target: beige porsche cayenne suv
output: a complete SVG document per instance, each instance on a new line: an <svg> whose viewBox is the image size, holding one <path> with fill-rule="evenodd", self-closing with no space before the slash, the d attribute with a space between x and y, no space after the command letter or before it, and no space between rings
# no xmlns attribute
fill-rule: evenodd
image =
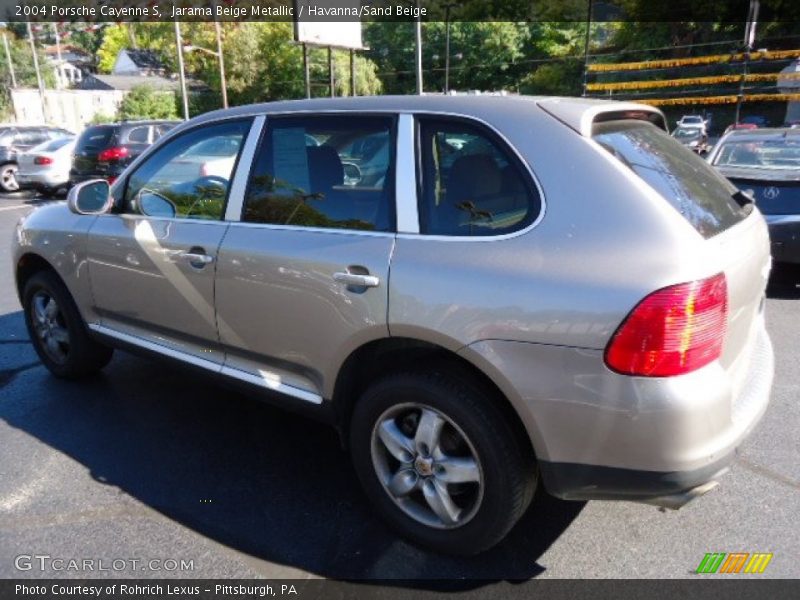
<svg viewBox="0 0 800 600"><path fill-rule="evenodd" d="M325 420L338 428L366 493L379 513L401 534L424 546L451 553L478 553L501 540L529 506L537 485L564 499L623 499L676 507L712 488L766 408L773 374L773 352L764 325L764 292L770 266L767 226L752 201L666 134L663 114L643 105L572 99L517 97L376 97L271 103L204 114L174 129L129 166L110 188L103 180L74 187L67 202L40 207L19 224L14 241L14 270L28 328L42 361L56 376L75 379L103 368L116 347L151 354L245 386L259 397Z"/></svg>

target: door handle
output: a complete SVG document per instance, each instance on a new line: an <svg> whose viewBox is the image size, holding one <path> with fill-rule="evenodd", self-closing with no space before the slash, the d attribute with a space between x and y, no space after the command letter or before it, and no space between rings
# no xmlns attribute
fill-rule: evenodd
<svg viewBox="0 0 800 600"><path fill-rule="evenodd" d="M201 268L213 262L214 257L200 252L194 252L191 251L187 252L180 252L178 255L179 258L186 261L192 266L197 268Z"/></svg>
<svg viewBox="0 0 800 600"><path fill-rule="evenodd" d="M380 283L380 280L377 276L365 274L358 274L346 272L337 272L332 275L337 282L343 283L349 286L360 287L378 287Z"/></svg>

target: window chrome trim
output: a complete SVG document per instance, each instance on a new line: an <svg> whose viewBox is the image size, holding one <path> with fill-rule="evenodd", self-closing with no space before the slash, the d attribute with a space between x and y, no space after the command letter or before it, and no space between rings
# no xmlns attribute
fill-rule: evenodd
<svg viewBox="0 0 800 600"><path fill-rule="evenodd" d="M230 223L226 222L226 224L235 225L238 227L257 228L272 230L280 230L345 235L354 235L370 237L395 237L397 234L393 232L373 231L341 228L333 228L311 227L292 225L285 225L239 221L234 223Z"/></svg>
<svg viewBox="0 0 800 600"><path fill-rule="evenodd" d="M415 158L415 121L413 115L406 113L398 114L397 128L395 178L396 229L398 233L419 234L419 226Z"/></svg>
<svg viewBox="0 0 800 600"><path fill-rule="evenodd" d="M252 164L266 119L264 115L258 115L253 120L246 140L238 160L236 170L233 177L231 188L228 193L228 199L223 219L227 222L237 222L241 220L243 204Z"/></svg>
<svg viewBox="0 0 800 600"><path fill-rule="evenodd" d="M322 404L323 400L320 395L288 385L284 383L270 382L265 378L230 367L158 344L134 335L124 333L100 324L91 323L87 325L92 331L105 336L117 339L124 342L219 374L237 379L253 385L318 405Z"/></svg>

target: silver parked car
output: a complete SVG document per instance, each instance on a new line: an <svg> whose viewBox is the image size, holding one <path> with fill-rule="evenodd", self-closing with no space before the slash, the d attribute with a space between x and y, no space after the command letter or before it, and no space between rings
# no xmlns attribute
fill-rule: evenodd
<svg viewBox="0 0 800 600"><path fill-rule="evenodd" d="M69 189L69 173L72 162L72 155L75 145L75 137L64 137L45 142L24 153L18 155L18 171L15 178L21 189L32 188L46 196L54 196Z"/></svg>
<svg viewBox="0 0 800 600"><path fill-rule="evenodd" d="M115 347L135 349L177 361L254 389L265 399L318 416L338 427L367 495L390 524L417 543L450 553L476 553L500 541L526 510L538 485L564 499L625 499L676 507L712 488L767 407L773 374L773 352L764 324L764 292L770 268L768 229L754 204L711 167L668 135L663 114L648 106L581 99L479 97L385 97L278 102L204 114L174 129L129 166L111 188L101 180L74 187L67 203L39 208L19 224L12 253L17 284L29 331L41 360L57 377L78 378L106 366ZM185 155L221 139L232 151L227 170L173 177ZM343 164L356 150L370 161L359 177L347 177Z"/></svg>

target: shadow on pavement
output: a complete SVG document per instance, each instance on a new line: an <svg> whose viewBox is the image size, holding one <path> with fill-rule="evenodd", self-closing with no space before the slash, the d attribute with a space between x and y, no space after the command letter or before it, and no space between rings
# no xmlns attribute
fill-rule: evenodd
<svg viewBox="0 0 800 600"><path fill-rule="evenodd" d="M767 289L767 297L775 299L800 299L800 265L796 264L776 263L773 267Z"/></svg>
<svg viewBox="0 0 800 600"><path fill-rule="evenodd" d="M544 571L536 561L580 513L585 503L560 501L540 493L529 511L502 544L476 558L453 558L425 552L399 539L376 517L362 495L354 472L334 430L323 425L292 415L213 384L200 376L118 352L104 373L79 383L56 380L39 366L24 374L28 398L34 385L35 406L15 404L13 393L17 371L0 382L0 418L85 465L98 482L115 486L173 520L234 549L265 560L306 570L328 578L355 580L398 580L397 585L437 590L437 579L464 579L456 585L468 590L496 580L525 581ZM19 330L22 317L19 312L0 317L0 340L8 330Z"/></svg>

